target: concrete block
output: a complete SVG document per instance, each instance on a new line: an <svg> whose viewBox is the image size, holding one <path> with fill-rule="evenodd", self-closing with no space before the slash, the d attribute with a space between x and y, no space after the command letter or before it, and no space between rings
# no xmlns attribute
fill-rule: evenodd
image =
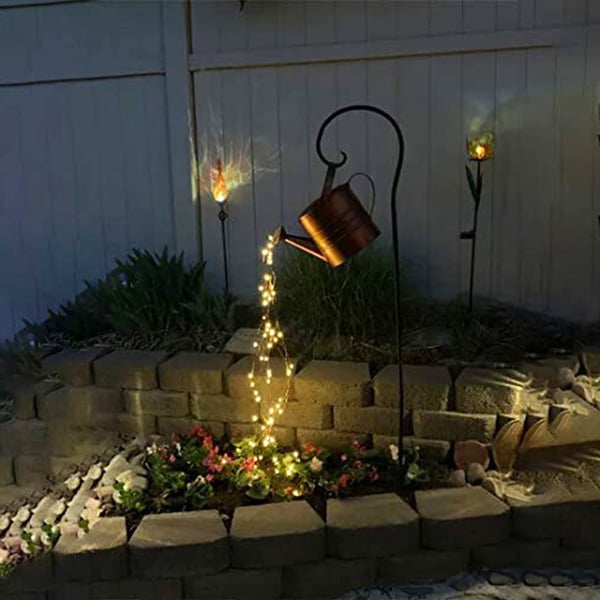
<svg viewBox="0 0 600 600"><path fill-rule="evenodd" d="M13 459L11 458L0 458L0 486L12 485L15 481Z"/></svg>
<svg viewBox="0 0 600 600"><path fill-rule="evenodd" d="M160 387L164 390L196 393L201 394L223 394L224 372L231 364L234 357L230 354L209 354L194 352L180 352L159 365L158 370Z"/></svg>
<svg viewBox="0 0 600 600"><path fill-rule="evenodd" d="M238 507L234 514L230 535L232 558L232 566L246 569L276 567L320 560L325 557L325 527L323 522L309 505L303 501L284 503Z"/></svg>
<svg viewBox="0 0 600 600"><path fill-rule="evenodd" d="M131 572L134 577L150 578L162 572L177 577L215 573L223 570L229 566L229 552L227 534L224 524L216 510L206 510L181 513L146 515L131 538L129 545L130 563Z"/></svg>
<svg viewBox="0 0 600 600"><path fill-rule="evenodd" d="M166 359L168 354L162 351L117 350L94 361L93 366L94 380L97 386L147 390L156 388L158 384L157 371L158 365Z"/></svg>
<svg viewBox="0 0 600 600"><path fill-rule="evenodd" d="M126 409L128 413L138 415L148 415L178 417L189 415L189 407L188 394L179 392L166 392L162 390L124 390L124 396Z"/></svg>
<svg viewBox="0 0 600 600"><path fill-rule="evenodd" d="M358 441L360 444L368 446L371 440L371 436L367 434L353 433L345 433L339 432L333 429L329 430L324 430L302 429L298 428L296 433L298 444L302 446L308 444L315 446L320 446L335 450L345 449L352 445L353 441Z"/></svg>
<svg viewBox="0 0 600 600"><path fill-rule="evenodd" d="M120 445L122 440L121 435L114 431L109 431L93 427L74 425L66 425L56 421L48 423L48 450L50 455L61 457L83 457L90 458L112 449Z"/></svg>
<svg viewBox="0 0 600 600"><path fill-rule="evenodd" d="M562 355L543 359L524 361L519 366L519 371L533 378L533 384L537 387L557 387L559 380L559 373L561 368L567 368L572 369L576 374L580 366L578 355Z"/></svg>
<svg viewBox="0 0 600 600"><path fill-rule="evenodd" d="M505 541L510 536L510 511L507 505L480 487L461 488L420 491L415 492L416 508L421 517L421 539L423 547L440 550L468 549L476 546L494 544Z"/></svg>
<svg viewBox="0 0 600 600"><path fill-rule="evenodd" d="M337 431L394 436L398 434L399 426L398 411L390 408L370 407L338 407L336 406L334 410L334 426Z"/></svg>
<svg viewBox="0 0 600 600"><path fill-rule="evenodd" d="M443 440L436 440L420 438L413 436L406 436L403 440L404 449L413 449L418 448L421 456L441 462L446 461L451 446L450 442ZM398 446L398 440L397 436L391 436L373 435L373 447L377 450L389 455L389 448L391 444Z"/></svg>
<svg viewBox="0 0 600 600"><path fill-rule="evenodd" d="M225 433L225 423L217 421L202 421L189 417L158 417L158 432L159 434L168 436L173 433L184 434L188 434L196 426L201 426L209 431L217 439L222 437Z"/></svg>
<svg viewBox="0 0 600 600"><path fill-rule="evenodd" d="M93 424L97 413L115 413L123 411L123 402L120 390L112 388L102 388L94 386L75 387L71 386L65 386L38 399L37 408L39 418L45 421L59 420L63 422L82 424Z"/></svg>
<svg viewBox="0 0 600 600"><path fill-rule="evenodd" d="M9 457L24 455L38 455L47 453L49 437L47 425L40 420L36 419L20 420L13 419L13 420L0 424L0 456Z"/></svg>
<svg viewBox="0 0 600 600"><path fill-rule="evenodd" d="M413 425L415 437L452 441L476 440L482 442L492 442L495 433L496 423L496 415L486 414L479 415L454 412L413 411Z"/></svg>
<svg viewBox="0 0 600 600"><path fill-rule="evenodd" d="M310 429L320 429L324 430L333 428L333 416L332 407L327 405L309 404L296 401L289 401L285 407L283 414L277 417L276 421L279 425L291 427L296 427Z"/></svg>
<svg viewBox="0 0 600 600"><path fill-rule="evenodd" d="M93 425L101 429L112 431L131 436L156 434L158 432L157 423L157 417L147 414L143 415L124 413L104 413L96 415L93 421Z"/></svg>
<svg viewBox="0 0 600 600"><path fill-rule="evenodd" d="M340 560L328 558L322 561L306 564L288 566L284 568L283 583L284 590L283 597L296 599L301 598L313 598L317 599L336 598L347 592L374 585L377 578L377 565L375 559Z"/></svg>
<svg viewBox="0 0 600 600"><path fill-rule="evenodd" d="M251 423L253 415L258 413L257 405L254 401L236 399L223 395L200 395L192 394L190 397L190 406L192 416L199 420Z"/></svg>
<svg viewBox="0 0 600 600"><path fill-rule="evenodd" d="M447 410L449 393L452 382L448 368L440 366L412 365L403 365L403 377L405 410ZM398 372L397 365L388 365L378 372L373 381L375 405L381 407L398 408Z"/></svg>
<svg viewBox="0 0 600 600"><path fill-rule="evenodd" d="M213 600L217 599L240 600L274 600L280 598L282 593L282 571L279 567L270 569L255 569L251 570L229 569L217 574L200 577L189 577L184 580L184 598L189 598L195 600Z"/></svg>
<svg viewBox="0 0 600 600"><path fill-rule="evenodd" d="M600 548L600 543L596 539L596 534L600 525L600 492L594 485L582 485L578 488L569 489L557 487L546 492L525 497L508 495L507 499L512 512L512 532L517 537L528 540L561 539L563 545L576 549Z"/></svg>
<svg viewBox="0 0 600 600"><path fill-rule="evenodd" d="M436 551L422 549L417 551L396 556L387 557L379 559L379 572L378 579L380 584L391 585L418 584L443 581L454 575L467 571L469 566L469 550Z"/></svg>
<svg viewBox="0 0 600 600"><path fill-rule="evenodd" d="M87 348L85 349L64 349L45 358L42 362L42 372L48 375L58 375L65 384L73 386L86 386L92 384L93 380L92 375L92 362L107 352L104 348Z"/></svg>
<svg viewBox="0 0 600 600"><path fill-rule="evenodd" d="M506 413L511 414L519 414L525 407L525 396L524 392L531 380L529 376L512 369L494 369L466 368L460 374L455 383L456 395L456 405L457 411L465 413L488 414Z"/></svg>
<svg viewBox="0 0 600 600"><path fill-rule="evenodd" d="M472 558L475 565L480 568L491 569L502 569L511 567L528 568L545 568L555 564L556 555L559 550L558 540L525 541L512 538L503 543L473 547L472 552Z"/></svg>
<svg viewBox="0 0 600 600"><path fill-rule="evenodd" d="M38 486L46 484L50 470L50 459L48 456L22 455L14 458L14 477L18 486Z"/></svg>
<svg viewBox="0 0 600 600"><path fill-rule="evenodd" d="M35 387L30 383L20 383L13 386L10 386L9 393L13 400L13 417L16 419L32 419L36 418L36 409L35 405L36 391Z"/></svg>
<svg viewBox="0 0 600 600"><path fill-rule="evenodd" d="M10 600L18 596L17 593L34 592L44 592L52 587L53 581L53 566L51 553L45 553L33 559L20 563L9 577L0 582L0 598Z"/></svg>
<svg viewBox="0 0 600 600"><path fill-rule="evenodd" d="M389 493L350 498L342 500L336 499L327 501L327 550L329 556L345 559L378 557L413 551L419 547L419 515L395 494Z"/></svg>
<svg viewBox="0 0 600 600"><path fill-rule="evenodd" d="M225 347L224 351L235 355L254 355L256 351L253 343L260 341L260 330L253 328L241 328L236 330L232 336L228 341Z"/></svg>
<svg viewBox="0 0 600 600"><path fill-rule="evenodd" d="M338 406L366 406L372 404L372 398L368 363L361 363L313 360L298 373L294 380L294 388L295 396L299 401Z"/></svg>
<svg viewBox="0 0 600 600"><path fill-rule="evenodd" d="M63 582L55 583L49 591L48 590L47 600L88 600L92 598L92 587L90 582L85 582L79 581L77 582Z"/></svg>
<svg viewBox="0 0 600 600"><path fill-rule="evenodd" d="M180 579L169 578L159 579L154 579L150 577L142 579L128 578L112 581L100 581L92 583L91 594L92 592L91 600L122 600L126 599L145 600L180 600L182 597L182 583ZM164 571L157 571L154 576L164 573Z"/></svg>
<svg viewBox="0 0 600 600"><path fill-rule="evenodd" d="M228 423L226 427L226 432L230 439L237 439L253 435L255 435L257 431L257 427L255 424L239 423ZM285 427L273 426L273 434L280 446L287 447L295 447L297 442L296 437L296 431L290 427Z"/></svg>
<svg viewBox="0 0 600 600"><path fill-rule="evenodd" d="M270 367L272 371L271 383L267 385L263 367L258 370L258 361L254 379L256 388L263 397L274 401L279 397L284 397L289 386L289 398L293 398L293 380L287 376L284 360L279 357L272 357L270 361ZM248 375L252 368L254 356L246 356L229 367L225 374L225 386L226 394L232 398L251 401L253 396ZM290 363L294 364L294 360L290 359Z"/></svg>
<svg viewBox="0 0 600 600"><path fill-rule="evenodd" d="M98 520L82 538L66 535L61 536L53 550L55 575L58 580L94 580L117 579L127 576L127 535L124 517L105 517Z"/></svg>

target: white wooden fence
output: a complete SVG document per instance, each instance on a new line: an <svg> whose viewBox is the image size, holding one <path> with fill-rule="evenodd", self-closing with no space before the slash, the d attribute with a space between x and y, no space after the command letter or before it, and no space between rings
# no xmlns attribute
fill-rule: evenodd
<svg viewBox="0 0 600 600"><path fill-rule="evenodd" d="M239 167L241 183L230 195L229 244L233 290L241 295L253 294L258 268L258 250L266 234L282 223L292 230L297 215L319 191L324 173L312 146L319 124L334 108L358 101L382 106L399 119L408 147L399 196L402 255L423 291L448 300L467 289L469 244L459 240L459 231L470 228L471 202L464 177L464 137L476 128L490 128L497 134L497 156L486 164L476 285L481 294L574 319L591 320L600 314L600 230L595 216L600 212L600 150L595 135L600 132L600 3L596 0L445 0L314 2L248 0L242 13L234 0L192 2L187 24L185 7L177 1L113 1L46 3L41 0L0 0L0 339L19 329L22 318L36 319L81 288L83 280L100 276L133 246L158 250L165 244L193 255L200 249L216 286L221 284L222 265L216 205L207 192L207 172L218 156ZM344 148L351 158L340 179L357 170L369 170L378 182L378 200L374 216L389 244L388 188L395 160L395 140L384 122L374 116L352 115L340 120L325 144L331 153ZM195 174L194 144L198 149L199 179ZM197 184L200 190L200 220L196 214Z"/></svg>

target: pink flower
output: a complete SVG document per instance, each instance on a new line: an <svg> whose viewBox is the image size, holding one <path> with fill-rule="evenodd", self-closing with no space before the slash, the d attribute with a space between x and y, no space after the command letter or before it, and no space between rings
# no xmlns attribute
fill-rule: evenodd
<svg viewBox="0 0 600 600"><path fill-rule="evenodd" d="M354 467L356 468L360 468L362 465L362 461L358 460L357 459L354 463Z"/></svg>
<svg viewBox="0 0 600 600"><path fill-rule="evenodd" d="M171 443L175 444L178 443L179 443L179 435L175 432L174 431L171 435Z"/></svg>
<svg viewBox="0 0 600 600"><path fill-rule="evenodd" d="M207 431L200 425L194 425L190 431L190 435L193 436L205 438L206 437L210 437Z"/></svg>
<svg viewBox="0 0 600 600"><path fill-rule="evenodd" d="M206 480L209 482L212 482L214 480L214 476L213 474L209 474L206 476Z"/></svg>
<svg viewBox="0 0 600 600"><path fill-rule="evenodd" d="M340 477L338 483L340 488L341 487L346 487L348 483L349 479L349 476L346 474L342 474Z"/></svg>
<svg viewBox="0 0 600 600"><path fill-rule="evenodd" d="M347 460L347 456L346 454L342 454L341 456L341 460L342 462L346 462Z"/></svg>
<svg viewBox="0 0 600 600"><path fill-rule="evenodd" d="M171 454L168 459L171 463L175 462L176 458L174 454Z"/></svg>
<svg viewBox="0 0 600 600"><path fill-rule="evenodd" d="M245 459L243 465L243 470L247 472L249 472L255 469L256 469L256 461L255 457L252 456Z"/></svg>

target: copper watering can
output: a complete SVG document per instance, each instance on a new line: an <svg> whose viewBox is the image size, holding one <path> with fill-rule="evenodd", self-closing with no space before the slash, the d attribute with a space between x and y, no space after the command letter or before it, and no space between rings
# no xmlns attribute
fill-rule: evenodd
<svg viewBox="0 0 600 600"><path fill-rule="evenodd" d="M310 237L299 236L288 234L282 227L275 233L275 242L283 241L326 262L335 268L363 249L380 235L380 231L374 223L371 217L375 199L375 190L373 180L365 173L359 172L352 175L347 182L333 188L336 166L329 164L321 195L300 214L299 222ZM372 189L372 205L368 213L350 186L351 179L360 174L368 178Z"/></svg>

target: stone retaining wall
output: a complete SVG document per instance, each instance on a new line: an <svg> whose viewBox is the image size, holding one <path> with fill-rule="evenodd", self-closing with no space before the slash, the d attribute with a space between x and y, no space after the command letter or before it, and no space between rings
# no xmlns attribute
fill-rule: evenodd
<svg viewBox="0 0 600 600"><path fill-rule="evenodd" d="M331 598L353 589L380 584L402 584L441 580L469 569L497 569L513 566L528 568L599 567L600 489L576 491L569 499L539 496L534 503L503 502L480 487L416 492L416 511L393 493L328 501L326 523L304 501L237 508L233 516L229 534L221 516L214 510L146 516L128 539L123 517L103 517L81 538L63 535L51 552L24 565L2 584L0 597L15 600L74 600L135 598L141 600L284 598Z"/></svg>
<svg viewBox="0 0 600 600"><path fill-rule="evenodd" d="M208 427L215 436L252 433L251 419L255 409L247 379L252 357L184 352L170 356L164 352L89 349L60 351L43 359L43 370L53 378L34 385L24 385L14 391L14 420L0 425L0 484L34 485L50 474L57 474L79 460L116 446L120 435L185 432L198 422ZM526 386L534 378L554 379L561 365L576 367L578 358L569 356L524 364L521 371L509 369L486 370L465 368L454 383L446 366L404 366L407 446L418 444L443 457L449 452L451 442L474 439L486 443L491 442L499 426L498 413L514 415L528 411ZM292 381L292 398L274 431L280 443L287 445L310 443L337 448L355 439L382 449L395 442L398 431L396 366L387 366L372 377L367 364L313 360L298 371ZM273 389L283 385L283 365L273 360ZM590 353L588 363L596 365L596 354Z"/></svg>

